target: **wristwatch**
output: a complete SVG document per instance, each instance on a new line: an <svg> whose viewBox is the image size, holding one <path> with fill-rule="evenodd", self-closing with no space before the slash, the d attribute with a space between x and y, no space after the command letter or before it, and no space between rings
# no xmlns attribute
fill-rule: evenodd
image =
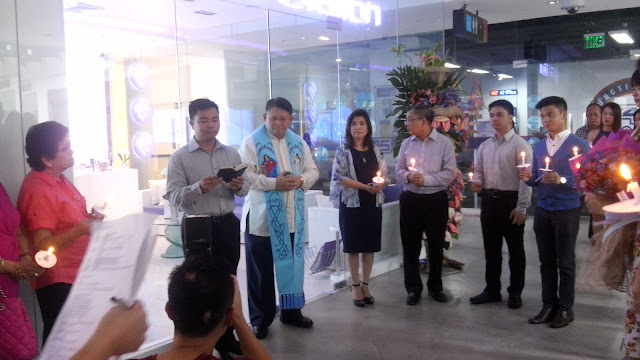
<svg viewBox="0 0 640 360"><path fill-rule="evenodd" d="M568 180L564 177L562 177L561 176L560 181L561 184L565 184L567 181Z"/></svg>

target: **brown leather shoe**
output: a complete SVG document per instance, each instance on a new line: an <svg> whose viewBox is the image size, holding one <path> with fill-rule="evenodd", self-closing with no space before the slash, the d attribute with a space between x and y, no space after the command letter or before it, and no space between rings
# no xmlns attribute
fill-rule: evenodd
<svg viewBox="0 0 640 360"><path fill-rule="evenodd" d="M554 317L556 312L554 307L548 306L544 306L538 314L528 320L530 324L538 324L549 323Z"/></svg>
<svg viewBox="0 0 640 360"><path fill-rule="evenodd" d="M557 313L549 325L552 328L560 328L568 326L570 322L574 321L574 314L572 310L562 310Z"/></svg>

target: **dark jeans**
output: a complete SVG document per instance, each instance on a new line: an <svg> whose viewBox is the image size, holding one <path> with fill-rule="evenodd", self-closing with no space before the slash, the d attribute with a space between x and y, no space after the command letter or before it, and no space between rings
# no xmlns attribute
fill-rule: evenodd
<svg viewBox="0 0 640 360"><path fill-rule="evenodd" d="M405 190L400 197L400 221L404 268L404 282L407 293L413 293L420 296L423 290L423 286L419 271L419 256L422 245L422 233L426 233L428 244L428 255L430 270L427 286L429 291L438 292L443 290L442 279L443 248L447 221L448 221L448 206L447 191L442 191L432 194L418 194Z"/></svg>
<svg viewBox="0 0 640 360"><path fill-rule="evenodd" d="M575 247L576 239L579 228L580 208L565 210L551 211L538 207L535 209L534 228L539 254L542 285L542 299L545 306L557 307L561 310L571 310L574 303L575 281Z"/></svg>
<svg viewBox="0 0 640 360"><path fill-rule="evenodd" d="M43 345L44 345L51 331L56 319L60 312L68 296L72 286L72 284L64 283L55 283L43 287L36 290L36 293L43 321Z"/></svg>
<svg viewBox="0 0 640 360"><path fill-rule="evenodd" d="M249 223L247 215L245 234L245 246L247 274L248 303L251 325L267 327L273 322L276 314L276 298L274 276L274 265L270 237L263 237L250 234ZM281 310L281 317L292 319L301 315L300 309ZM291 243L293 247L294 233L291 233Z"/></svg>
<svg viewBox="0 0 640 360"><path fill-rule="evenodd" d="M518 192L507 195L494 195L487 193L482 194L481 214L480 218L484 245L486 266L485 273L486 287L484 291L492 295L500 293L501 289L502 252L503 238L505 238L509 252L510 285L508 291L510 295L520 295L524 287L526 259L523 243L524 225L514 225L509 218L510 214L516 207L518 199Z"/></svg>

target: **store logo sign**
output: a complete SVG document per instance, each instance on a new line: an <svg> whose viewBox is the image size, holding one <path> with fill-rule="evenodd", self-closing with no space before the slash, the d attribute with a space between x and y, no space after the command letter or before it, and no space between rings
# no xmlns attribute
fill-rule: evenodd
<svg viewBox="0 0 640 360"><path fill-rule="evenodd" d="M517 95L518 93L517 89L503 89L499 90L491 90L490 92L490 96L504 96Z"/></svg>
<svg viewBox="0 0 640 360"><path fill-rule="evenodd" d="M293 9L305 9L306 11L329 16L337 17L355 24L373 24L380 27L382 18L380 6L369 1L345 0L341 1L329 0L277 0L282 4Z"/></svg>

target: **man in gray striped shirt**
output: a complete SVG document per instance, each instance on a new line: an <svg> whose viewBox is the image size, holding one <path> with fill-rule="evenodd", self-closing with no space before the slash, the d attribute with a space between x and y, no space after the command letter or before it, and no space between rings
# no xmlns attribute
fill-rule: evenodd
<svg viewBox="0 0 640 360"><path fill-rule="evenodd" d="M249 192L249 183L239 176L226 184L221 177L215 176L221 168L232 168L241 164L240 154L233 148L222 144L216 138L220 128L219 110L217 104L205 97L191 102L189 106L190 122L195 134L186 145L174 153L169 160L167 180L167 192L165 196L173 206L178 206L186 215L209 215L212 219L212 253L225 259L229 262L231 273L236 274L240 253L240 220L234 215L235 203L234 194L243 197ZM216 349L222 353L231 352L242 355L240 346L233 334L233 328L230 327L217 344Z"/></svg>
<svg viewBox="0 0 640 360"><path fill-rule="evenodd" d="M532 162L532 147L514 131L514 107L508 100L496 100L489 105L490 121L495 134L480 145L477 152L472 190L482 198L481 209L481 224L485 253L486 269L485 274L486 286L482 293L470 298L471 304L482 304L490 302L498 302L502 301L500 280L502 264L502 246L504 237L508 246L509 254L510 281L508 307L514 309L520 308L522 304L521 295L524 285L526 259L523 243L524 225L526 218L526 212L531 202L531 188L520 180L518 165Z"/></svg>

